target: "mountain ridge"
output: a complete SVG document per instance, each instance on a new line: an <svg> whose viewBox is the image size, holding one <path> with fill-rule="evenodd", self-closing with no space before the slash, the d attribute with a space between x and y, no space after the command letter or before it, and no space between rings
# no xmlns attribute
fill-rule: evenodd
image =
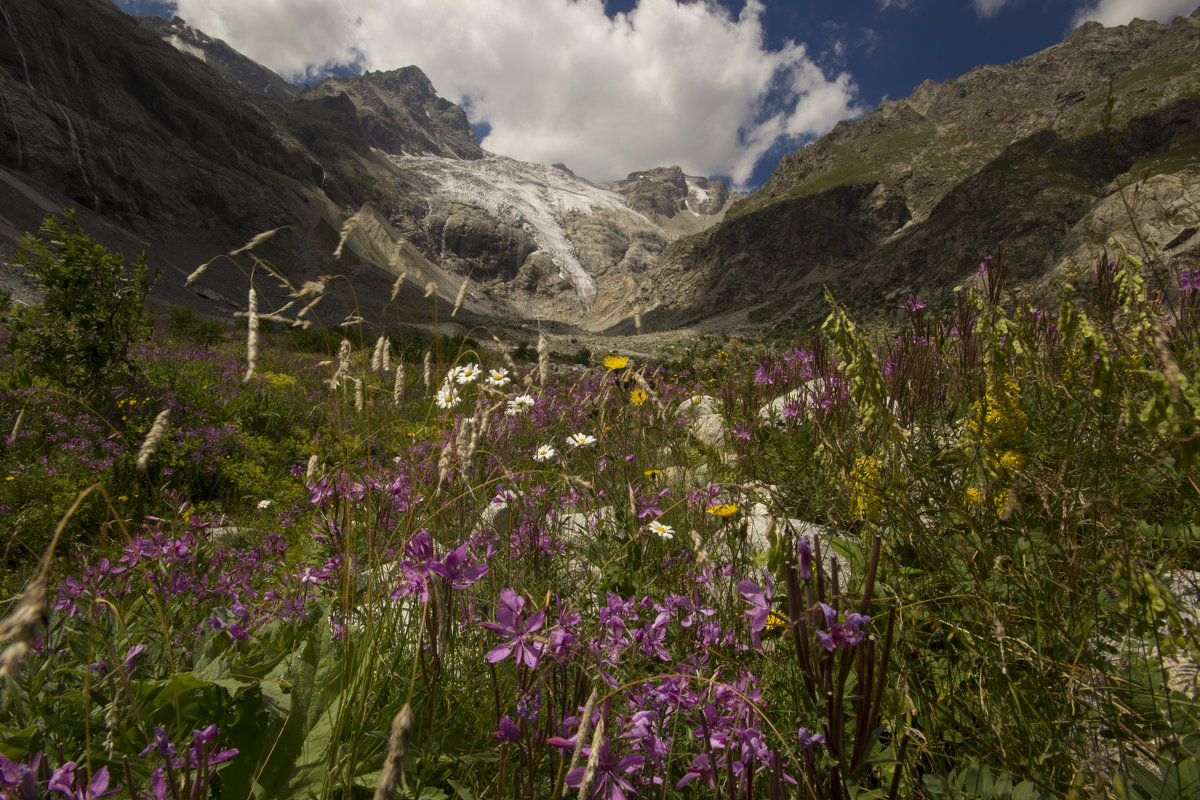
<svg viewBox="0 0 1200 800"><path fill-rule="evenodd" d="M910 291L942 296L968 278L982 256L1005 247L1015 279L1028 281L1077 268L1116 234L1126 247L1138 247L1129 218L1118 224L1110 209L1095 216L1122 184L1137 189L1150 159L1179 156L1168 171L1178 179L1182 196L1200 201L1200 138L1200 9L1170 25L1139 20L1114 28L1085 23L1060 44L1007 65L984 65L945 83L923 82L909 97L885 103L855 122L842 122L826 135L783 159L762 190L735 202L720 225L673 243L654 266L648 286L687 285L644 297L653 327L701 323L716 330L745 323L734 313L727 324L710 311L737 296L760 324L807 328L825 315L824 289L863 314L885 313ZM1165 248L1193 224L1173 211L1146 211L1154 255L1182 264L1200 253L1200 239L1187 235L1167 253ZM736 282L729 275L729 264L738 264Z"/></svg>
<svg viewBox="0 0 1200 800"><path fill-rule="evenodd" d="M245 89L266 85L258 64L232 56L224 43L191 30L181 21L147 23L125 15L102 0L16 0L10 10L12 25L0 41L0 90L5 91L7 124L0 133L0 170L29 189L0 200L0 233L8 233L10 253L18 230L33 230L48 207L72 204L82 208L81 219L126 251L145 243L170 276L157 292L161 299L223 316L236 310L247 264L213 266L188 290L177 280L217 253L231 251L263 229L283 229L261 252L284 265L294 286L339 272L353 278L343 297L325 306L353 307L356 296L387 296L399 273L437 273L435 302L452 306L466 280L464 316L521 319L532 316L583 325L627 308L630 281L671 239L716 218L718 202L669 230L627 207L621 191L589 185L562 169L516 166L542 186L549 205L529 204L514 215L510 204L497 201L485 180L453 196L437 188L435 161L442 158L459 170L482 169L499 158L484 158L461 108L442 98L417 66L330 80L281 100ZM440 313L423 297L425 282L405 287L395 302L360 313L376 323L422 324ZM351 218L378 221L364 228L333 256L341 230ZM593 199L587 207L555 200L569 184ZM325 324L337 324L344 315L330 315ZM605 310L591 311L598 295ZM276 290L273 304L287 300Z"/></svg>
<svg viewBox="0 0 1200 800"><path fill-rule="evenodd" d="M296 285L337 273L349 279L325 308L356 309L357 298L387 296L399 275L413 273L394 301L354 312L373 324L425 324L462 298L465 321L540 319L609 335L664 330L731 332L805 327L825 316L824 291L866 315L886 313L907 291L940 297L965 280L983 255L1004 246L1015 278L1030 281L1079 267L1111 236L1135 246L1118 202L1131 190L1154 256L1173 266L1200 254L1200 137L1200 10L1169 25L1140 21L1116 28L1085 23L1060 44L1007 65L985 65L943 83L927 81L783 159L760 191L739 198L720 182L686 174L677 167L651 167L601 187L579 178L563 165L532 165L487 153L478 145L462 109L442 97L418 66L327 80L307 89L280 87L256 64L179 20L148 22L123 15L104 0L13 0L7 36L0 36L0 88L6 100L0 142L0 179L17 190L0 199L0 251L56 206L79 205L82 220L127 252L143 245L168 271L159 298L223 316L238 310L250 265L220 263L189 289L178 279L217 253L229 252L263 229L282 229L261 251ZM266 298L279 307L287 298L276 288ZM361 224L337 247L349 219ZM337 325L346 312L321 318Z"/></svg>

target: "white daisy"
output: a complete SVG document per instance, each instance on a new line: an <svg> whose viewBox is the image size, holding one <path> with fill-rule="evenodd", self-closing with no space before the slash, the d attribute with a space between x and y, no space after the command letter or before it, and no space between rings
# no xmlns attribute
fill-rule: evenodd
<svg viewBox="0 0 1200 800"><path fill-rule="evenodd" d="M658 521L654 521L649 524L649 530L657 535L664 540L668 540L673 539L674 532L672 527L664 524Z"/></svg>
<svg viewBox="0 0 1200 800"><path fill-rule="evenodd" d="M456 382L461 385L466 385L475 381L480 375L483 372L478 364L470 364L457 367Z"/></svg>
<svg viewBox="0 0 1200 800"><path fill-rule="evenodd" d="M459 394L451 387L444 387L437 392L435 399L437 406L442 409L449 409L454 407L459 402L460 398Z"/></svg>
<svg viewBox="0 0 1200 800"><path fill-rule="evenodd" d="M533 407L535 404L534 398L529 394L525 394L516 397L508 401L506 415L518 415Z"/></svg>
<svg viewBox="0 0 1200 800"><path fill-rule="evenodd" d="M268 499L264 499L259 501L257 505L260 510L264 510L268 508L272 505L272 500Z"/></svg>
<svg viewBox="0 0 1200 800"><path fill-rule="evenodd" d="M581 433L575 433L567 438L567 443L572 447L586 446L594 443L597 441L595 437Z"/></svg>
<svg viewBox="0 0 1200 800"><path fill-rule="evenodd" d="M511 382L507 369L501 368L490 370L486 382L490 386L496 388L502 388Z"/></svg>
<svg viewBox="0 0 1200 800"><path fill-rule="evenodd" d="M556 453L555 449L551 445L548 444L539 446L535 453L534 458L536 461L543 462L550 460L555 457Z"/></svg>

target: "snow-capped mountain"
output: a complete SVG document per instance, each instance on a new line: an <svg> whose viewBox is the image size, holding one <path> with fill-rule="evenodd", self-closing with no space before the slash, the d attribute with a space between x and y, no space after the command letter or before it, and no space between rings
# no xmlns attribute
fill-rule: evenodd
<svg viewBox="0 0 1200 800"><path fill-rule="evenodd" d="M564 167L527 164L481 150L461 108L441 96L417 66L331 79L303 91L182 21L127 17L102 0L15 0L5 5L12 34L0 43L0 83L9 123L0 136L6 178L19 189L0 201L1 232L12 242L50 209L77 205L111 244L130 250L144 244L168 276L159 290L169 302L188 302L215 315L231 312L244 294L245 266L215 265L187 290L177 278L266 229L284 229L261 250L294 285L335 273L352 277L343 298L323 303L383 322L420 323L435 311L422 295L430 282L442 304L453 304L467 281L462 315L529 317L601 329L630 316L643 289L641 277L669 241L721 219L728 196L724 186L671 169L644 171L609 187L595 186ZM372 298L388 297L396 276L413 274L398 298L370 309ZM333 259L340 233L352 217L358 227Z"/></svg>

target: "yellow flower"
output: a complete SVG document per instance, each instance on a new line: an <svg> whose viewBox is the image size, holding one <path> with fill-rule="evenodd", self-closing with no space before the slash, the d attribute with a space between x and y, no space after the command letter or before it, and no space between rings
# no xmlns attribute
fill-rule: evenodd
<svg viewBox="0 0 1200 800"><path fill-rule="evenodd" d="M728 517L738 512L738 508L737 504L729 503L723 503L707 507L706 513L722 517Z"/></svg>
<svg viewBox="0 0 1200 800"><path fill-rule="evenodd" d="M1014 510L1015 502L1015 498L1009 490L1005 489L996 494L992 499L993 505L993 509L998 519L1004 520L1008 518Z"/></svg>
<svg viewBox="0 0 1200 800"><path fill-rule="evenodd" d="M790 623L787 617L780 613L773 610L769 610L764 635L770 636L780 634L788 628Z"/></svg>
<svg viewBox="0 0 1200 800"><path fill-rule="evenodd" d="M984 495L981 489L975 488L968 488L965 493L964 498L967 504L973 506L981 506L984 501Z"/></svg>
<svg viewBox="0 0 1200 800"><path fill-rule="evenodd" d="M5 477L6 482L7 481L11 481L15 479L15 477L11 475L9 475Z"/></svg>
<svg viewBox="0 0 1200 800"><path fill-rule="evenodd" d="M604 367L611 371L619 370L624 368L630 363L627 357L615 355L609 355L604 358L602 362Z"/></svg>
<svg viewBox="0 0 1200 800"><path fill-rule="evenodd" d="M999 465L1005 469L1012 471L1017 471L1021 469L1026 461L1023 455L1013 451L1005 451L999 454Z"/></svg>
<svg viewBox="0 0 1200 800"><path fill-rule="evenodd" d="M857 518L864 521L876 521L882 512L882 480L879 459L868 456L861 456L856 461L850 475L850 486L854 493L854 513Z"/></svg>
<svg viewBox="0 0 1200 800"><path fill-rule="evenodd" d="M642 389L638 388L632 391L630 395L630 402L635 405L640 406L645 402L647 395Z"/></svg>
<svg viewBox="0 0 1200 800"><path fill-rule="evenodd" d="M643 472L646 477L655 477L662 474L661 470L655 469L648 469Z"/></svg>

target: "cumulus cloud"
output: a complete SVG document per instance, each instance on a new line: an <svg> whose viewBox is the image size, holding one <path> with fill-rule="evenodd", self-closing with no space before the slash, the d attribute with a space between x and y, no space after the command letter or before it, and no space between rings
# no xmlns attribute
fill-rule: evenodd
<svg viewBox="0 0 1200 800"><path fill-rule="evenodd" d="M634 10L608 17L602 0L286 0L177 0L177 13L191 24L291 79L309 79L330 65L345 64L366 70L384 70L414 64L423 69L443 96L468 106L472 122L491 125L483 147L511 157L543 163L561 162L592 180L608 180L653 166L677 164L693 175L730 175L736 184L746 183L760 157L781 140L797 143L823 133L841 119L857 116L856 88L848 73L827 77L801 44L791 42L772 50L765 43L762 0L748 0L736 18L715 1L640 0Z"/></svg>
<svg viewBox="0 0 1200 800"><path fill-rule="evenodd" d="M996 15L1004 6L1009 4L1012 0L973 0L973 5L977 14L981 17L986 18L990 18Z"/></svg>
<svg viewBox="0 0 1200 800"><path fill-rule="evenodd" d="M1073 19L1073 26L1077 26L1087 21L1096 21L1106 26L1126 25L1135 18L1158 21L1168 23L1178 16L1187 16L1196 8L1198 0L1098 0L1079 9Z"/></svg>

